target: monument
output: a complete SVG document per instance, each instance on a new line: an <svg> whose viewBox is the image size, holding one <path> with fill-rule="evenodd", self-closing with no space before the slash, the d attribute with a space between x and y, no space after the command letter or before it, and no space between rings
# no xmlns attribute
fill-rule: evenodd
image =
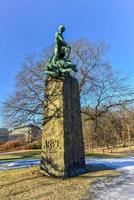
<svg viewBox="0 0 134 200"><path fill-rule="evenodd" d="M80 170L84 169L85 165L84 148L82 128L81 111L80 106L79 87L77 79L71 76L70 73L72 71L77 72L76 65L72 64L70 57L71 46L67 44L63 37L63 33L65 30L65 26L59 26L59 30L55 35L55 46L54 53L46 65L45 70L47 77L45 90L44 117L44 121L42 137L42 145L41 168L42 172L49 176L64 177L74 176L79 174Z"/></svg>

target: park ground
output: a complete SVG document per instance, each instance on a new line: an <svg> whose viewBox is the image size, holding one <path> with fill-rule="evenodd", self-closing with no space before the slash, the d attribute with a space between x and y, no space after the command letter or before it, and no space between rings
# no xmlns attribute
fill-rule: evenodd
<svg viewBox="0 0 134 200"><path fill-rule="evenodd" d="M118 174L116 171L103 169L93 169L92 172L90 168L87 173L80 175L76 177L64 179L50 178L43 176L40 172L39 166L32 167L21 169L17 169L5 171L0 171L0 200L15 200L19 199L26 200L63 200L76 200L81 199L83 200L87 198L89 199L90 191L90 187L94 182L103 177L108 176L117 176ZM0 161L12 161L17 159L32 158L40 158L40 151L23 151L5 154L0 154ZM104 154L98 152L90 154L87 151L87 155L91 156L104 157L112 158L113 157L120 157L128 155L131 151L124 151L120 150L119 152L109 153L108 152Z"/></svg>

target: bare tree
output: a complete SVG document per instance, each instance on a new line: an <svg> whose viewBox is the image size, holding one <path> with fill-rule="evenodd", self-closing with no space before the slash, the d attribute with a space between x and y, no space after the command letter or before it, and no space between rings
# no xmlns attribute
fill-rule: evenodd
<svg viewBox="0 0 134 200"><path fill-rule="evenodd" d="M32 62L34 61L30 57L26 59L26 60L22 67L21 71L16 75L16 84L14 93L10 95L6 101L4 103L4 107L3 111L4 115L4 119L5 123L11 126L18 126L20 125L29 123L41 125L42 121L43 113L44 95L44 91L45 77L43 72L44 70L44 66L43 62Z"/></svg>
<svg viewBox="0 0 134 200"><path fill-rule="evenodd" d="M99 134L97 129L102 117L105 117L106 113L110 110L116 109L120 106L125 102L128 104L134 102L134 92L132 87L132 89L125 83L127 82L125 78L120 78L119 74L115 73L109 63L105 58L105 53L108 47L103 43L92 44L85 40L81 40L74 43L73 54L73 58L76 62L79 69L79 73L77 75L78 80L79 78L81 96L82 112L86 116L84 121L88 121L92 120L94 123L94 128L91 129L90 124L88 129L87 127L85 132L89 131L91 148L93 148L93 138Z"/></svg>
<svg viewBox="0 0 134 200"><path fill-rule="evenodd" d="M125 99L128 103L132 97L132 92L129 88L125 86L124 81L126 80L120 78L113 73L108 61L105 58L105 53L107 49L107 45L104 43L91 43L86 40L79 40L72 43L72 53L71 58L78 68L78 73L74 75L77 77L79 81L81 98L82 112L87 116L86 119L89 120L93 120L95 123L95 127L96 127L100 117L110 109L118 105L121 105ZM52 53L52 49L51 48L42 52L42 53L38 60L36 60L32 57L28 57L23 64L22 68L16 77L16 86L14 91L4 103L4 107L3 111L4 115L4 121L11 126L18 126L23 124L32 123L41 125L43 121L44 100L45 96L44 93L45 79L44 70L45 64L50 57Z"/></svg>

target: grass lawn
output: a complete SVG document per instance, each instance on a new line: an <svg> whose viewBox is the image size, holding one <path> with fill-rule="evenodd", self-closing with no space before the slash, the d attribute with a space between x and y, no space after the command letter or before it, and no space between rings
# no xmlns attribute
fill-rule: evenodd
<svg viewBox="0 0 134 200"><path fill-rule="evenodd" d="M19 199L24 200L74 200L83 199L90 195L90 188L91 184L100 178L108 175L113 176L117 175L117 172L112 170L106 170L103 168L99 169L93 169L88 172L77 177L70 178L66 179L62 179L50 178L43 176L40 172L39 166L33 167L28 168L11 170L5 171L0 171L0 200L15 200ZM17 159L34 158L40 158L41 150L31 150L29 151L23 151L11 153L4 154L0 154L0 161L12 161ZM109 158L115 156L116 158L116 155L97 153L86 154L90 156L105 157Z"/></svg>
<svg viewBox="0 0 134 200"><path fill-rule="evenodd" d="M0 161L12 161L18 159L25 159L36 158L40 158L41 154L41 150L32 150L26 151L26 150L24 151L20 151L16 152L18 151L12 153L2 154L0 154Z"/></svg>
<svg viewBox="0 0 134 200"><path fill-rule="evenodd" d="M62 179L50 178L43 176L40 172L39 166L34 167L19 169L4 171L0 171L0 200L15 200L19 199L24 200L77 200L84 199L90 196L90 187L92 183L101 178L109 175L114 176L118 175L117 171L109 170L105 170L104 168L98 169L93 169L88 172L77 177L70 178L66 179ZM40 150L29 150L23 151L15 152L4 154L0 154L0 161L12 161L17 159L21 159L40 158L41 152ZM90 153L86 152L86 156L92 156L110 158L127 156L128 152L125 154L121 152L119 153L112 153L107 152L103 154L99 152L95 153Z"/></svg>
<svg viewBox="0 0 134 200"><path fill-rule="evenodd" d="M0 154L0 161L12 161L18 159L25 159L36 158L40 158L41 154L41 150L25 150L16 152L8 153L8 152L5 154ZM85 152L86 156L92 156L106 158L116 158L128 156L131 152L129 150L125 152L118 151L120 152L115 152L111 153L106 151L107 152L103 153L98 151L97 153L97 151L90 153L92 152Z"/></svg>
<svg viewBox="0 0 134 200"><path fill-rule="evenodd" d="M85 174L79 175L81 176L66 179L62 179L50 178L43 176L40 172L39 167L31 167L29 168L12 170L4 171L0 171L0 200L19 200L17 199L26 200L78 200L83 199L90 196L90 185L95 181L100 178L108 175L113 176L117 175L117 172L110 170L104 170L96 172L90 172Z"/></svg>
<svg viewBox="0 0 134 200"><path fill-rule="evenodd" d="M94 149L91 151L86 151L86 155L89 156L105 157L109 158L113 158L118 157L116 158L123 157L131 155L134 155L134 146L130 146L132 147L122 147L112 148L112 152L111 153L111 149L105 149L104 152L102 148Z"/></svg>
<svg viewBox="0 0 134 200"><path fill-rule="evenodd" d="M121 153L115 154L116 153L109 154L111 153L94 153L96 152L92 153L88 153L87 151L86 156L94 157L103 158L120 158L129 156L129 154L125 153Z"/></svg>

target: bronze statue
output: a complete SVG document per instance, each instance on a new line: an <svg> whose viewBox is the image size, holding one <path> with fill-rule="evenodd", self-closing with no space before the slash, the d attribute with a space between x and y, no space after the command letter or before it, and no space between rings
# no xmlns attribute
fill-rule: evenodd
<svg viewBox="0 0 134 200"><path fill-rule="evenodd" d="M60 25L58 29L58 32L56 32L55 37L55 42L54 53L52 57L51 57L46 65L45 73L50 76L55 77L57 77L68 73L72 71L77 72L77 70L76 65L72 64L69 58L70 58L70 55L71 47L64 39L63 35L62 35L65 30L65 27L62 25Z"/></svg>

